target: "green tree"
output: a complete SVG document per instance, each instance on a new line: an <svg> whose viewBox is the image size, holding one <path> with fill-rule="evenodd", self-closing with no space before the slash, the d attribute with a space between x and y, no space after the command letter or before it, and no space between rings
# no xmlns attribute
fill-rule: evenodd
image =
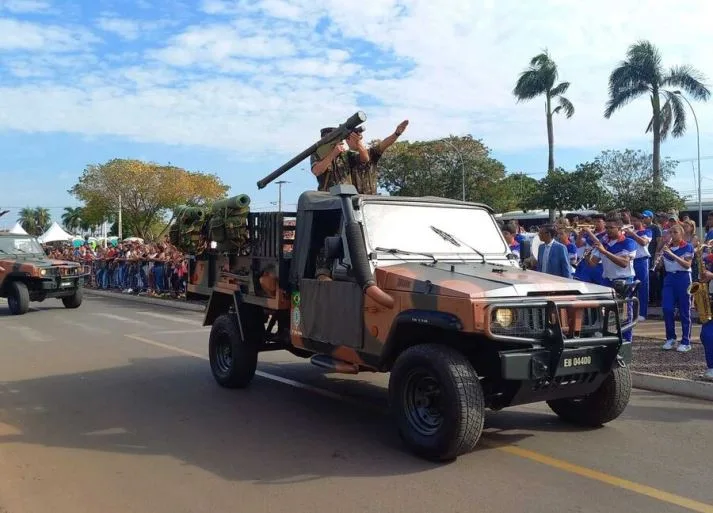
<svg viewBox="0 0 713 513"><path fill-rule="evenodd" d="M611 196L613 205L617 208L628 208L639 211L648 209L656 211L668 211L681 208L685 201L674 189L664 185L658 187L654 186L653 178L654 174L652 155L639 150L627 149L623 151L613 150L605 150L596 157L595 161L602 171L602 183L604 187ZM666 158L660 163L660 176L663 184L673 175L679 162Z"/></svg>
<svg viewBox="0 0 713 513"><path fill-rule="evenodd" d="M150 240L154 237L153 228L160 222L165 222L166 213L182 204L201 205L225 197L229 187L223 184L216 175L188 171L179 167L162 165L138 160L114 159L103 164L86 166L82 176L69 192L84 202L84 215L86 221L95 226L106 220L111 222L117 214L120 196L122 204L122 223L133 235Z"/></svg>
<svg viewBox="0 0 713 513"><path fill-rule="evenodd" d="M538 182L537 190L530 200L529 208L546 208L552 211L557 211L562 215L564 210L595 209L606 209L610 204L610 199L607 193L600 185L602 171L597 165L586 163L578 166L575 171L568 172L561 168L556 169Z"/></svg>
<svg viewBox="0 0 713 513"><path fill-rule="evenodd" d="M18 221L24 230L29 234L34 236L38 236L45 232L50 227L52 223L51 215L48 209L41 207L29 208L31 207L25 207L19 212Z"/></svg>
<svg viewBox="0 0 713 513"><path fill-rule="evenodd" d="M660 53L654 45L647 41L639 41L628 48L626 60L622 61L611 73L609 79L609 96L604 115L608 119L613 113L640 96L649 95L652 107L652 116L645 133L653 132L653 183L654 189L662 186L663 180L661 174L660 145L670 132L673 137L681 137L686 131L686 110L678 89L682 89L696 100L708 101L711 91L703 84L704 76L690 65L677 66L666 70L662 66Z"/></svg>
<svg viewBox="0 0 713 513"><path fill-rule="evenodd" d="M504 205L501 211L505 212L515 210L520 210L527 211L532 203L532 198L536 195L539 184L538 180L528 176L523 173L514 173L506 176L501 182L503 203Z"/></svg>
<svg viewBox="0 0 713 513"><path fill-rule="evenodd" d="M412 196L436 196L455 199L462 199L463 178L465 173L466 200L486 203L498 211L503 205L504 198L501 182L505 177L505 168L502 163L489 156L489 149L479 140L474 139L469 135L461 137L452 136L442 139L416 142L400 141L391 146L379 162L379 186L387 190L391 195Z"/></svg>
<svg viewBox="0 0 713 513"><path fill-rule="evenodd" d="M567 118L571 118L576 110L570 100L563 96L569 88L570 82L561 82L555 85L558 79L558 68L556 64L551 58L547 50L545 50L531 59L529 67L520 74L515 86L513 92L518 101L526 101L544 95L545 99L545 107L548 141L548 174L555 171L554 154L553 115L563 112ZM550 210L550 221L554 220L554 211ZM559 104L553 108L553 104L555 101Z"/></svg>

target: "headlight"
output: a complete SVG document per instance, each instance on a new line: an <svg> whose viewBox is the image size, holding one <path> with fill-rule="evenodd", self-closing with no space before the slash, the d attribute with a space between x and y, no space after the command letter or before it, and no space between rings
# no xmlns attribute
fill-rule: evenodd
<svg viewBox="0 0 713 513"><path fill-rule="evenodd" d="M495 317L497 323L506 328L510 326L513 322L514 314L511 309L497 309Z"/></svg>
<svg viewBox="0 0 713 513"><path fill-rule="evenodd" d="M47 270L46 269L42 269L41 268L40 273L41 276L45 276L47 272Z"/></svg>

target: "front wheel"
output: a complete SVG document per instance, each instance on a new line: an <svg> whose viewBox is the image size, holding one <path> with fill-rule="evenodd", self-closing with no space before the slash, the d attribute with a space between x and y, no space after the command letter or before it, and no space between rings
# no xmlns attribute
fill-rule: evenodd
<svg viewBox="0 0 713 513"><path fill-rule="evenodd" d="M601 385L595 392L580 398L570 398L547 401L548 406L563 420L576 425L588 427L598 427L618 418L626 408L630 398L632 386L631 374L628 367L616 365L611 371Z"/></svg>
<svg viewBox="0 0 713 513"><path fill-rule="evenodd" d="M14 281L9 284L9 293L7 297L9 309L12 315L24 315L29 309L30 298L29 291L25 283L18 281Z"/></svg>
<svg viewBox="0 0 713 513"><path fill-rule="evenodd" d="M258 351L255 342L248 336L247 340L241 337L237 316L233 314L225 314L218 317L212 326L209 338L209 356L211 371L217 383L226 388L245 388L250 384L256 372Z"/></svg>
<svg viewBox="0 0 713 513"><path fill-rule="evenodd" d="M406 445L414 454L432 461L448 461L473 450L482 433L485 411L483 390L475 370L463 354L449 347L432 344L412 346L400 355L391 371L389 386L390 409L395 418L400 436Z"/></svg>
<svg viewBox="0 0 713 513"><path fill-rule="evenodd" d="M61 298L63 304L65 308L71 309L75 309L81 306L83 299L83 287L78 287L73 295L64 297Z"/></svg>

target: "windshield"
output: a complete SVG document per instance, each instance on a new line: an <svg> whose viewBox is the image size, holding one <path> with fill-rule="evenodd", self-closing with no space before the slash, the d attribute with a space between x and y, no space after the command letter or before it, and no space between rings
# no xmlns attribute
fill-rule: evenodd
<svg viewBox="0 0 713 513"><path fill-rule="evenodd" d="M26 237L0 237L0 255L7 254L13 254L17 255L26 254L43 255L45 254L40 244L35 239Z"/></svg>
<svg viewBox="0 0 713 513"><path fill-rule="evenodd" d="M485 209L437 204L403 204L368 202L363 205L363 219L369 251L378 247L387 248L395 248L403 251L428 253L442 257L452 255L456 258L482 259L473 249L485 254L505 256L508 250L497 225L492 217ZM399 259L414 259L423 260L423 256L398 254ZM442 236L438 231L445 232L461 243L455 246L449 237ZM379 258L386 257L380 254Z"/></svg>

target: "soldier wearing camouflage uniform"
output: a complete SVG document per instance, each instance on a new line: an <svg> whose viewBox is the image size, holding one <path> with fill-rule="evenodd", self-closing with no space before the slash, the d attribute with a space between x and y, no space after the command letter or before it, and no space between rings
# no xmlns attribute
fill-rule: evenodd
<svg viewBox="0 0 713 513"><path fill-rule="evenodd" d="M353 171L364 165L368 164L369 156L368 152L361 141L359 134L351 133L347 140L347 144L340 142L329 149L329 144L319 148L310 157L312 173L317 177L319 191L328 191L332 186L342 184L352 185ZM323 137L333 130L333 126L320 130L320 137Z"/></svg>
<svg viewBox="0 0 713 513"><path fill-rule="evenodd" d="M352 182L355 186L360 194L376 195L378 178L377 168L379 160L383 154L398 138L405 130L408 124L408 120L403 120L397 127L393 133L381 141L370 146L368 150L368 161L363 163L354 170L352 176ZM363 138L359 133L358 138Z"/></svg>

